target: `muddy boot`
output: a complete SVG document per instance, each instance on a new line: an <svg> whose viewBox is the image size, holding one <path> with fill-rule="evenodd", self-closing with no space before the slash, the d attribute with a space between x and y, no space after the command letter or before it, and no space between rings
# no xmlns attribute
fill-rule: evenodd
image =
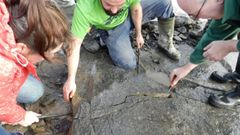
<svg viewBox="0 0 240 135"><path fill-rule="evenodd" d="M232 72L224 74L220 72L216 71L215 71L210 75L210 79L216 82L221 83L225 83L229 82L233 83L240 84L240 74L239 74L236 72Z"/></svg>
<svg viewBox="0 0 240 135"><path fill-rule="evenodd" d="M236 87L236 88L223 94L215 95L211 95L209 98L209 104L219 108L231 108L235 106L240 104L240 85L239 85L237 86Z"/></svg>
<svg viewBox="0 0 240 135"><path fill-rule="evenodd" d="M175 60L179 60L181 55L179 51L174 47L173 42L174 27L175 21L175 17L171 17L173 18L163 19L158 18L159 37L158 41L160 49L163 50L164 53L172 59Z"/></svg>

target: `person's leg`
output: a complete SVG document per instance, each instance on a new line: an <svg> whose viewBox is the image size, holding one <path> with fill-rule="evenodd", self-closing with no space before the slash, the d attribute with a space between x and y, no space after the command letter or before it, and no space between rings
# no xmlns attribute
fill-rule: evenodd
<svg viewBox="0 0 240 135"><path fill-rule="evenodd" d="M216 82L221 83L231 82L235 83L240 84L240 53L238 53L238 57L236 65L235 70L234 72L231 72L223 74L221 72L215 71L210 75L210 79ZM240 39L240 33L238 33L238 39Z"/></svg>
<svg viewBox="0 0 240 135"><path fill-rule="evenodd" d="M141 3L143 11L143 24L149 22L149 21L154 19L156 18L163 19L167 19L173 17L174 17L173 8L171 1L172 0L142 0Z"/></svg>
<svg viewBox="0 0 240 135"><path fill-rule="evenodd" d="M132 69L136 68L136 57L133 49L131 45L129 34L131 29L133 26L133 25L131 20L129 16L124 23L118 26L112 30L99 32L102 39L105 43L108 49L110 57L111 57L114 64L122 68L127 69Z"/></svg>
<svg viewBox="0 0 240 135"><path fill-rule="evenodd" d="M9 135L11 134L7 131L1 126L0 127L0 135Z"/></svg>
<svg viewBox="0 0 240 135"><path fill-rule="evenodd" d="M143 23L145 23L155 18L158 18L159 37L158 41L160 49L170 58L174 60L179 60L181 55L180 54L180 53L175 47L173 44L173 37L174 31L175 19L173 11L173 8L171 0L142 0L143 14Z"/></svg>
<svg viewBox="0 0 240 135"><path fill-rule="evenodd" d="M31 75L30 74L22 86L20 92L18 94L17 98L17 102L21 103L25 103L28 104L32 103L36 101L42 96L44 92L44 88L42 82L38 80L34 77Z"/></svg>
<svg viewBox="0 0 240 135"><path fill-rule="evenodd" d="M235 71L233 72L228 73L223 75L220 73L216 71L215 71L211 74L210 79L219 83L221 83L232 82L237 84L237 86L235 89L223 94L219 95L211 95L209 98L209 104L210 104L216 107L223 108L229 108L234 106L240 104L240 52L238 55L237 63L235 69ZM238 39L240 39L240 33L238 33Z"/></svg>

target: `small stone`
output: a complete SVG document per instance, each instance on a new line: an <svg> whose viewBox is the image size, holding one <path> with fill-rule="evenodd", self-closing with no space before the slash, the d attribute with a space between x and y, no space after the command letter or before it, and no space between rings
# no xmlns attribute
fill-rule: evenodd
<svg viewBox="0 0 240 135"><path fill-rule="evenodd" d="M149 40L149 34L147 34L146 39Z"/></svg>
<svg viewBox="0 0 240 135"><path fill-rule="evenodd" d="M177 16L176 17L175 22L175 26L178 27L185 25L188 25L193 23L193 22L189 17Z"/></svg>
<svg viewBox="0 0 240 135"><path fill-rule="evenodd" d="M142 34L147 34L147 32L148 31L144 30L143 29Z"/></svg>
<svg viewBox="0 0 240 135"><path fill-rule="evenodd" d="M100 46L106 46L106 45L102 39L101 37L99 41Z"/></svg>
<svg viewBox="0 0 240 135"><path fill-rule="evenodd" d="M187 30L185 27L179 27L181 28L177 28L177 32L178 31L184 34L188 31Z"/></svg>
<svg viewBox="0 0 240 135"><path fill-rule="evenodd" d="M161 64L160 63L158 59L153 59L153 62L157 64Z"/></svg>
<svg viewBox="0 0 240 135"><path fill-rule="evenodd" d="M32 124L31 127L34 131L37 127L37 125L36 124Z"/></svg>
<svg viewBox="0 0 240 135"><path fill-rule="evenodd" d="M174 31L174 36L180 35L178 34L181 32L175 31Z"/></svg>
<svg viewBox="0 0 240 135"><path fill-rule="evenodd" d="M174 36L174 40L180 41L181 43L182 39L178 36Z"/></svg>
<svg viewBox="0 0 240 135"><path fill-rule="evenodd" d="M182 34L181 34L178 36L182 39L186 40L188 38Z"/></svg>
<svg viewBox="0 0 240 135"><path fill-rule="evenodd" d="M157 25L155 26L154 27L153 32L155 33L159 33L159 30Z"/></svg>
<svg viewBox="0 0 240 135"><path fill-rule="evenodd" d="M154 39L158 39L159 35L160 34L153 33L153 35Z"/></svg>

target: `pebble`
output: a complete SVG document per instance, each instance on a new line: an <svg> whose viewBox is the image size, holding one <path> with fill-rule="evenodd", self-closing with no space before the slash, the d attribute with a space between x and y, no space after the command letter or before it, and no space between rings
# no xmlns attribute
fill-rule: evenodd
<svg viewBox="0 0 240 135"><path fill-rule="evenodd" d="M174 36L174 39L178 41L182 41L182 39L178 36Z"/></svg>
<svg viewBox="0 0 240 135"><path fill-rule="evenodd" d="M160 64L160 61L157 59L153 59L153 62L157 64Z"/></svg>
<svg viewBox="0 0 240 135"><path fill-rule="evenodd" d="M184 34L188 31L187 30L185 27L179 27L181 28L177 28L177 32L178 31Z"/></svg>
<svg viewBox="0 0 240 135"><path fill-rule="evenodd" d="M186 40L188 38L182 34L181 34L178 36L182 39Z"/></svg>

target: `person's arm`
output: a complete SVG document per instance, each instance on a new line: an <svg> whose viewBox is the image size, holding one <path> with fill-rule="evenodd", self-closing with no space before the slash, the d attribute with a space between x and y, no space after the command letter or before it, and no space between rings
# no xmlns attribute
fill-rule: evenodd
<svg viewBox="0 0 240 135"><path fill-rule="evenodd" d="M67 101L74 96L76 90L76 86L75 79L79 62L80 52L80 48L83 40L79 38L76 38L74 41L74 42L71 48L71 54L67 57L68 65L68 78L64 85L63 90L64 99Z"/></svg>
<svg viewBox="0 0 240 135"><path fill-rule="evenodd" d="M217 60L221 59L229 53L229 51L236 51L237 46L237 42L231 39L237 34L237 26L234 26L227 23L222 23L222 20L213 20L210 24L206 32L198 43L190 57L190 62L194 64L200 64L204 62L206 60L213 60L213 57L216 61ZM219 47L218 50L209 50L211 47L211 46L215 48ZM210 57L205 57L206 53L204 56L203 53L206 52L207 52L207 56L212 56ZM209 48L207 47L208 45L209 47Z"/></svg>
<svg viewBox="0 0 240 135"><path fill-rule="evenodd" d="M71 32L75 38L70 48L71 50L69 51L70 53L67 58L68 64L68 78L64 85L63 90L63 95L65 100L68 101L69 101L69 99L73 97L76 91L76 86L75 79L77 71L80 58L80 51L81 45L85 36L89 31L91 29L91 25L88 19L90 18L87 16L86 15L86 8L84 7L84 3L80 3L85 1L78 1L75 8L73 17L72 22L71 28Z"/></svg>
<svg viewBox="0 0 240 135"><path fill-rule="evenodd" d="M34 123L37 122L39 122L39 116L40 116L42 115L31 111L26 111L26 112L23 119L19 122L16 124L20 124L20 125L25 127L29 126Z"/></svg>
<svg viewBox="0 0 240 135"><path fill-rule="evenodd" d="M236 45L240 42L236 40L229 40L225 41L216 41L212 42L207 46L204 49L205 52L203 54L204 57L209 60L214 61L218 61L222 59L224 57L229 53L238 51L238 45ZM170 77L171 86L175 86L178 82L179 80L183 78L189 73L196 67L200 64L194 64L190 62L189 63L181 67L175 69L171 72Z"/></svg>
<svg viewBox="0 0 240 135"><path fill-rule="evenodd" d="M7 95L6 96L2 96L0 99L0 121L3 123L13 125L19 124L23 126L28 126L35 122L38 122L39 120L38 116L40 116L41 115L31 111L26 111L15 102L15 100L10 99L14 97L11 93Z"/></svg>
<svg viewBox="0 0 240 135"><path fill-rule="evenodd" d="M190 62L187 64L181 67L175 69L171 72L170 77L170 81L173 86L176 85L179 80L183 78L189 73L196 67L207 59L210 60L219 60L228 54L229 52L238 50L237 49L237 41L231 40L236 34L236 26L233 26L226 23L222 23L222 21L220 20L213 20L209 26L209 27L206 32L198 43L190 57Z"/></svg>
<svg viewBox="0 0 240 135"><path fill-rule="evenodd" d="M189 62L189 63L181 67L174 69L170 74L170 84L171 86L175 86L178 82L179 80L183 78L191 72L194 68L198 66L199 65L195 64Z"/></svg>
<svg viewBox="0 0 240 135"><path fill-rule="evenodd" d="M204 51L203 56L207 59L211 61L218 61L222 60L225 56L231 52L237 52L238 50L237 46L238 42L237 40L228 40L224 41L215 41L211 42L208 46L204 48Z"/></svg>
<svg viewBox="0 0 240 135"><path fill-rule="evenodd" d="M3 97L6 98L3 100L2 101L3 96L2 98L0 98L1 103L0 104L1 108L0 106L0 121L4 122L8 124L16 124L21 121L21 120L25 118L24 117L26 112L23 108L18 105L10 100L9 102L6 100L5 99L8 99L13 97L7 96ZM10 94L9 94L9 95L13 96Z"/></svg>
<svg viewBox="0 0 240 135"><path fill-rule="evenodd" d="M144 38L143 40L141 29L142 31L142 8L140 3L139 3L135 4L135 5L131 7L131 16L135 27L136 33L136 39L137 47L140 48L144 45Z"/></svg>

